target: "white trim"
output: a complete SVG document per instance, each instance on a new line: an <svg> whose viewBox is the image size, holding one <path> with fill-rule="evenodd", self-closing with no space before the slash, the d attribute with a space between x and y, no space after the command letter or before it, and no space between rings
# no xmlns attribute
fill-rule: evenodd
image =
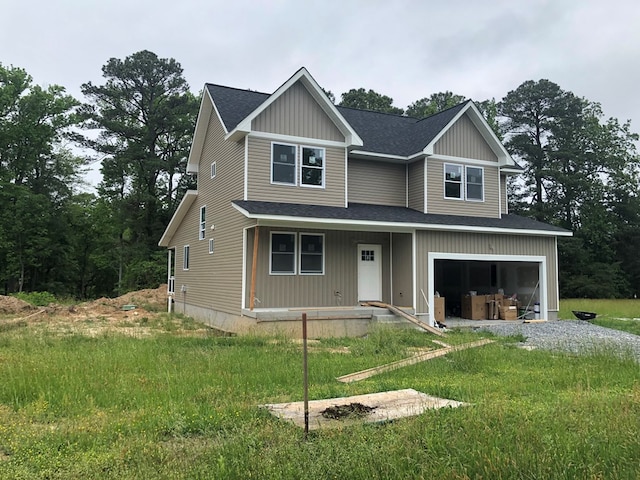
<svg viewBox="0 0 640 480"><path fill-rule="evenodd" d="M206 237L206 204L200 207L199 210L198 235L198 239L203 241ZM204 214L204 221L203 218L203 212Z"/></svg>
<svg viewBox="0 0 640 480"><path fill-rule="evenodd" d="M248 185L249 167L249 163L248 159L249 155L249 144L248 137L245 137L244 146L244 186L243 199L248 201Z"/></svg>
<svg viewBox="0 0 640 480"><path fill-rule="evenodd" d="M541 318L548 319L547 263L547 256L513 255L474 254L462 253L428 252L427 259L427 272L428 288L427 297L432 306L435 290L435 260L462 260L477 261L502 262L535 263L539 264L538 277L539 275L538 292L540 301L541 313ZM429 308L429 321L430 325L436 324L433 309Z"/></svg>
<svg viewBox="0 0 640 480"><path fill-rule="evenodd" d="M217 171L217 163L218 162L215 161L211 162L210 171L211 177L209 178L213 179L216 177Z"/></svg>
<svg viewBox="0 0 640 480"><path fill-rule="evenodd" d="M348 176L348 163L349 155L347 150L345 148L344 152L345 156L344 167L344 180L345 178L344 185L345 185L344 190L345 194L344 203L344 207L347 208L348 206L348 183L349 185Z"/></svg>
<svg viewBox="0 0 640 480"><path fill-rule="evenodd" d="M339 112L334 104L330 101L325 93L306 69L302 67L261 104L238 124L235 129L226 136L226 138L236 139L241 135L246 135L252 131L251 122L272 104L286 91L299 81L305 88L344 136L348 145L362 146L363 142L357 133Z"/></svg>
<svg viewBox="0 0 640 480"><path fill-rule="evenodd" d="M409 163L405 164L405 208L409 208Z"/></svg>
<svg viewBox="0 0 640 480"><path fill-rule="evenodd" d="M417 296L418 292L417 277L417 235L416 230L411 231L412 247L412 284L414 288L413 297L413 304L414 312L416 312L417 306Z"/></svg>
<svg viewBox="0 0 640 480"><path fill-rule="evenodd" d="M379 159L384 160L399 160L405 162L415 155L409 156L404 156L371 152L360 150L351 150L350 152L353 157L362 157ZM418 155L422 155L421 151Z"/></svg>
<svg viewBox="0 0 640 480"><path fill-rule="evenodd" d="M276 185L297 186L298 164L298 145L294 144L272 141L270 144L270 183ZM293 166L294 172L293 179L293 183L274 181L274 145L286 146L294 148L294 162Z"/></svg>
<svg viewBox="0 0 640 480"><path fill-rule="evenodd" d="M325 264L326 250L325 233L299 232L298 235L299 240L298 247L298 275L303 276L325 276ZM303 253L302 248L302 235L307 236L311 236L322 237L322 251L321 255L322 261L321 272L302 272L302 257Z"/></svg>
<svg viewBox="0 0 640 480"><path fill-rule="evenodd" d="M214 238L209 238L208 253L213 255L215 246L214 243Z"/></svg>
<svg viewBox="0 0 640 480"><path fill-rule="evenodd" d="M187 173L198 173L199 169L199 162L202 155L202 151L204 147L204 142L206 138L206 133L212 111L215 111L218 119L224 131L227 132L226 128L205 83L204 92L200 105L188 158L186 170Z"/></svg>
<svg viewBox="0 0 640 480"><path fill-rule="evenodd" d="M173 215L162 236L158 243L159 246L164 247L169 247L169 241L173 236L177 230L193 202L198 194L197 190L188 190L185 194Z"/></svg>
<svg viewBox="0 0 640 480"><path fill-rule="evenodd" d="M498 196L499 200L498 205L498 213L501 218L502 216L502 196L501 177L499 169L497 173L498 179Z"/></svg>
<svg viewBox="0 0 640 480"><path fill-rule="evenodd" d="M427 157L425 157L423 161L424 162L423 166L424 170L423 177L424 175L424 181L423 192L424 200L423 213L427 213L428 211L428 166Z"/></svg>
<svg viewBox="0 0 640 480"><path fill-rule="evenodd" d="M390 265L389 269L390 275L389 274L390 279L389 283L390 283L389 287L390 289L389 293L390 303L393 304L393 283L394 285L393 279L394 277L393 272L394 272L393 267L393 232L389 232L389 265Z"/></svg>
<svg viewBox="0 0 640 480"><path fill-rule="evenodd" d="M347 144L343 142L334 141L315 138L281 134L257 131L253 131L247 135L247 137L261 139L267 139L279 143L313 144L323 147L347 148Z"/></svg>
<svg viewBox="0 0 640 480"><path fill-rule="evenodd" d="M270 231L269 256L269 275L280 276L288 276L297 275L297 255L298 247L297 249L298 237L297 232L283 231ZM273 272L272 262L273 246L273 234L293 235L294 242L293 261L293 272Z"/></svg>
<svg viewBox="0 0 640 480"><path fill-rule="evenodd" d="M468 158L443 155L438 155L435 154L428 157L430 158L442 161L446 163L451 163L468 165L472 166L493 167L500 171L502 170L496 162Z"/></svg>
<svg viewBox="0 0 640 480"><path fill-rule="evenodd" d="M262 221L259 225L282 226L294 223L300 225L315 225L308 228L318 228L317 225L322 225L322 228L334 230L342 230L344 226L359 227L363 230L374 230L382 228L398 231L407 232L413 229L423 230L467 232L502 234L545 236L573 236L572 232L567 231L563 232L555 231L490 227L482 227L458 225L450 225L419 223L382 222L362 220L352 220L310 217L285 216L265 214L252 214L237 205L232 203L235 208L248 218Z"/></svg>

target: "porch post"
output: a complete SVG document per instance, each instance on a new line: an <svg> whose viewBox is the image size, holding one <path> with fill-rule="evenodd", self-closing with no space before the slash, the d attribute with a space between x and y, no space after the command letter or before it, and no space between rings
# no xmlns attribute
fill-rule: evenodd
<svg viewBox="0 0 640 480"><path fill-rule="evenodd" d="M255 304L255 291L257 263L258 248L259 236L259 226L256 224L254 232L254 240L253 251L252 264L251 285L250 290L249 309L253 311Z"/></svg>

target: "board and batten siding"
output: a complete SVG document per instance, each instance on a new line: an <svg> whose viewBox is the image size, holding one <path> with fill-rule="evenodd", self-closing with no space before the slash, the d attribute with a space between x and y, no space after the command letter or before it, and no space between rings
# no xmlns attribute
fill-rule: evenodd
<svg viewBox="0 0 640 480"><path fill-rule="evenodd" d="M248 153L248 200L306 204L345 207L345 148L337 147L325 147L325 188L294 185L271 184L271 151L272 141L268 139L249 136ZM305 146L323 146L315 145L311 142L304 142ZM296 176L299 180L299 164ZM242 198L241 194L238 198Z"/></svg>
<svg viewBox="0 0 640 480"><path fill-rule="evenodd" d="M297 82L287 90L252 121L252 130L256 131L341 142L345 142L345 137L322 109L318 103L301 83Z"/></svg>
<svg viewBox="0 0 640 480"><path fill-rule="evenodd" d="M254 224L232 206L231 201L243 198L244 144L224 140L225 133L215 113L210 119L199 164L198 195L186 215L170 244L176 247L176 301L208 309L234 314L241 314L242 296L243 227ZM198 232L200 207L206 204L206 228L205 239L199 240ZM183 245L190 244L190 271L183 271ZM216 178L210 179L210 166L214 160L216 163ZM214 254L209 254L209 238L214 238ZM186 294L181 292L181 285L186 285Z"/></svg>
<svg viewBox="0 0 640 480"><path fill-rule="evenodd" d="M479 165L483 168L484 194L484 201L449 199L444 198L444 164L466 165L464 161L446 161L429 157L427 161L427 213L498 218L500 214L499 199L499 175L498 166Z"/></svg>
<svg viewBox="0 0 640 480"><path fill-rule="evenodd" d="M558 310L557 283L556 242L554 237L473 233L418 231L416 235L417 275L417 289L423 289L426 293L428 282L428 254L432 252L487 255L487 261L491 261L490 255L529 256L546 256L547 279L546 277L548 306L549 310ZM429 310L420 295L417 300L418 311L424 312Z"/></svg>
<svg viewBox="0 0 640 480"><path fill-rule="evenodd" d="M258 239L259 244L256 277L256 308L286 308L309 307L353 306L358 304L357 252L358 244L381 244L382 248L383 301L389 302L390 278L389 234L376 232L356 232L350 231L299 229L287 229L260 227ZM270 247L270 231L282 231L294 233L324 234L324 252L325 270L324 275L269 275ZM251 274L253 250L254 230L248 230L246 273L247 282L245 305L249 305Z"/></svg>
<svg viewBox="0 0 640 480"><path fill-rule="evenodd" d="M424 174L425 164L425 160L421 159L408 165L408 207L421 212L425 213L425 179Z"/></svg>
<svg viewBox="0 0 640 480"><path fill-rule="evenodd" d="M459 118L457 122L449 128L446 132L436 143L434 147L434 153L438 155L443 155L484 160L497 162L497 157L468 116L465 114Z"/></svg>
<svg viewBox="0 0 640 480"><path fill-rule="evenodd" d="M358 159L349 159L348 168L348 198L350 203L358 203L384 205L406 207L406 166L402 164Z"/></svg>

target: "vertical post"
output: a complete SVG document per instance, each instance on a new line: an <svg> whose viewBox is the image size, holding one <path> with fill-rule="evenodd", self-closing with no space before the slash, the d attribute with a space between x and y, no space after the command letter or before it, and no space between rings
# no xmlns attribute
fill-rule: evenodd
<svg viewBox="0 0 640 480"><path fill-rule="evenodd" d="M252 262L252 269L251 280L250 293L249 306L250 310L253 310L255 305L255 294L257 262L258 251L259 233L259 226L255 225L254 236L253 253Z"/></svg>
<svg viewBox="0 0 640 480"><path fill-rule="evenodd" d="M308 395L308 376L307 353L307 314L303 312L302 317L302 325L303 347L303 378L304 400L304 439L306 440L308 435L309 427L309 418Z"/></svg>

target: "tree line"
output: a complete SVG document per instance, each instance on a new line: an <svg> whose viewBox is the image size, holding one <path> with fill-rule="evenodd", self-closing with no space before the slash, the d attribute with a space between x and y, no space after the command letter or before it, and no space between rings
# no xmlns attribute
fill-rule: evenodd
<svg viewBox="0 0 640 480"><path fill-rule="evenodd" d="M0 284L5 294L18 291L45 291L78 298L109 296L140 288L155 287L166 280L166 252L156 245L187 188L194 188L196 179L185 170L199 105L199 95L191 92L177 60L161 58L151 51L141 51L122 59L110 58L102 68L103 82L98 85L88 82L82 85L83 102L68 95L62 86L40 87L22 68L0 65ZM561 293L563 297L625 297L637 295L640 282L640 260L634 249L640 244L639 159L636 150L637 137L628 121L621 124L615 117L606 119L599 104L577 96L548 80L526 81L499 100L491 99L474 102L523 171L509 183L510 211L572 230L574 237L558 239ZM468 99L452 92L439 92L413 102L405 109L393 105L392 97L358 87L342 94L339 105L419 118L430 116ZM82 189L83 175L90 163L99 160L102 177L95 194ZM336 104L333 92L325 93Z"/></svg>

